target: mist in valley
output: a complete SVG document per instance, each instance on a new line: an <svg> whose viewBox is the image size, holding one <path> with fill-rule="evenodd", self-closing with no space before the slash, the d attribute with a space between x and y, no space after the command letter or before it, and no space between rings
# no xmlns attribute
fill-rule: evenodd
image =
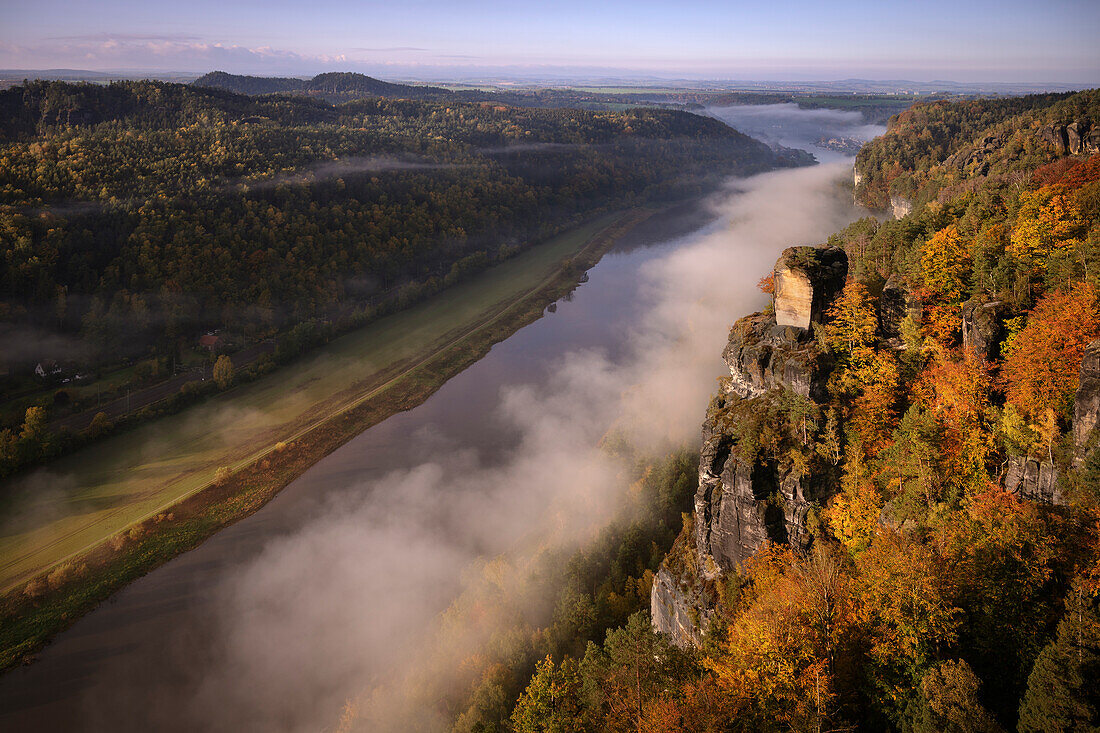
<svg viewBox="0 0 1100 733"><path fill-rule="evenodd" d="M615 360L601 347L564 352L552 366L547 382L506 387L500 394L493 415L514 434L514 446L492 459L426 431L408 438L423 447L423 461L332 497L315 508L303 526L268 542L261 553L210 589L216 610L203 634L200 665L189 643L163 688L150 693L145 683L132 704L141 705L163 726L308 730L334 722L346 700L353 700L354 717L365 730L406 725L413 709L420 727L441 728L445 722L419 703L448 688L448 674L460 674L462 660L476 651L487 625L465 630L437 616L457 597L496 598L500 607L530 618L547 617L549 598L538 598L534 556L549 548L579 548L615 515L624 494L625 467L598 445L612 426L641 448L654 453L696 442L705 405L723 368L719 358L732 320L763 305L766 297L754 287L785 246L816 243L857 215L837 181L848 175L848 164L839 163L733 181L713 202L720 222L642 266L639 285L646 307L629 336L625 355ZM486 607L480 614L507 624Z"/></svg>
<svg viewBox="0 0 1100 733"><path fill-rule="evenodd" d="M88 729L235 730L309 731L335 728L342 717L350 730L438 730L451 724L438 702L468 682L465 662L480 655L490 636L513 625L546 623L555 609L545 563L587 545L630 501L628 467L599 444L611 430L642 452L654 455L697 444L704 409L725 367L719 359L733 321L767 303L756 285L786 246L815 244L860 215L846 186L852 163L848 160L732 180L708 201L710 225L647 254L628 283L636 289L619 343L571 345L487 394L486 414L495 438L492 450L427 424L394 439L404 444L394 454L414 456L368 478L355 478L355 440L309 471L323 485L269 528L247 521L224 531L178 563L220 546L218 564L191 568L187 588L164 591L172 564L122 591L120 604L151 613L131 621L138 630L146 623L157 642L120 648L95 664L94 681L76 693L76 715ZM601 289L600 268L635 253L612 253L597 267L585 289ZM782 114L787 126L808 113L807 133L825 117L796 110ZM117 624L97 611L81 622L94 638L98 624ZM339 487L324 488L326 464L339 466ZM238 557L221 558L237 542L249 549ZM293 483L257 520L294 493ZM847 115L835 121L843 129L860 127ZM492 367L493 354L469 371ZM440 391L461 388L461 376Z"/></svg>

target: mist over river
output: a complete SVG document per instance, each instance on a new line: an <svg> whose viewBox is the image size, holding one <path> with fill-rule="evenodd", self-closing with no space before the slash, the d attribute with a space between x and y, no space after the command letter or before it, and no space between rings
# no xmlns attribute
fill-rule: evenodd
<svg viewBox="0 0 1100 733"><path fill-rule="evenodd" d="M813 146L822 135L866 138L883 130L864 125L859 114L775 106L713 109L707 112L767 141L811 150L825 163L731 181L708 201L678 207L645 221L589 272L589 280L543 318L494 347L484 359L450 381L421 406L369 429L310 469L256 514L220 532L206 543L135 582L58 637L33 665L0 676L0 730L331 730L346 700L403 676L431 645L435 619L463 590L479 560L507 554L537 536L575 547L614 514L623 468L596 445L614 424L636 445L656 452L696 442L707 400L724 368L719 357L732 321L767 302L756 286L785 246L817 243L861 214L840 182L850 180L851 159Z"/></svg>

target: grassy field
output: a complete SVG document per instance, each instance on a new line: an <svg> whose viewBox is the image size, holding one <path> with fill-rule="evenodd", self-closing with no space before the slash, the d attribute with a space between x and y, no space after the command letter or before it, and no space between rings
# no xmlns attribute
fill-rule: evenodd
<svg viewBox="0 0 1100 733"><path fill-rule="evenodd" d="M387 317L336 340L316 352L257 381L234 389L195 407L108 439L0 487L4 505L0 536L0 592L16 589L55 565L81 555L211 485L221 466L236 471L268 455L279 441L292 442L331 419L386 391L406 373L460 343L472 331L560 274L562 264L623 215L609 215L565 233L405 311Z"/></svg>

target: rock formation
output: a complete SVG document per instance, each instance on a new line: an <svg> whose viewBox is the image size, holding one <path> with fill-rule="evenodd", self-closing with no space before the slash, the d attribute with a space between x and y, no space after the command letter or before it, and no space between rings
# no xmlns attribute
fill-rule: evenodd
<svg viewBox="0 0 1100 733"><path fill-rule="evenodd" d="M822 355L813 343L812 333L802 328L777 325L775 315L755 314L742 319L731 330L730 338L722 356L730 371L729 391L745 399L759 396L771 389L785 387L804 397L815 398L824 397L824 385L827 374L823 373Z"/></svg>
<svg viewBox="0 0 1100 733"><path fill-rule="evenodd" d="M890 195L890 202L891 210L895 219L900 219L906 216L912 212L913 206L912 202L905 198L897 195Z"/></svg>
<svg viewBox="0 0 1100 733"><path fill-rule="evenodd" d="M711 404L704 427L693 523L657 572L650 597L654 626L682 645L699 644L715 604L714 581L750 557L767 540L804 548L810 540L805 521L813 503L822 501L837 487L833 470L818 466L805 475L766 459L747 460L738 453L733 437L723 431L717 414L730 405L752 408L783 389L809 399L824 400L830 362L808 328L820 320L845 283L848 257L838 248L795 247L784 251L775 268L775 314L755 314L742 319L733 327L723 356L731 375Z"/></svg>
<svg viewBox="0 0 1100 733"><path fill-rule="evenodd" d="M972 300L962 304L962 333L964 349L969 350L988 361L992 361L1000 356L999 349L1005 335L1005 327L1004 322L1007 311L1006 306L999 301L983 302Z"/></svg>
<svg viewBox="0 0 1100 733"><path fill-rule="evenodd" d="M775 292L774 299L776 325L809 329L812 322L820 322L824 313L845 284L848 266L847 256L841 248L793 247L784 250L774 269Z"/></svg>
<svg viewBox="0 0 1100 733"><path fill-rule="evenodd" d="M905 286L894 277L890 277L884 286L879 299L877 318L878 337L884 341L897 342L901 336L901 325L904 319L908 316L912 317L915 322L919 323L921 314L920 304Z"/></svg>
<svg viewBox="0 0 1100 733"><path fill-rule="evenodd" d="M1056 467L1050 463L1017 456L1009 459L1004 482L1006 491L1017 493L1026 498L1050 504L1063 504L1064 501L1058 486L1058 473Z"/></svg>
<svg viewBox="0 0 1100 733"><path fill-rule="evenodd" d="M962 172L969 170L976 175L986 175L990 169L990 160L995 158L1008 139L1008 133L1002 132L1001 133L988 135L971 146L966 147L948 157L944 162L945 166L952 167Z"/></svg>
<svg viewBox="0 0 1100 733"><path fill-rule="evenodd" d="M697 574L694 554L690 547L676 546L668 556L655 577L651 591L651 615L653 626L671 637L674 643L682 647L699 646L702 642L704 633L714 613L715 601L713 583L706 582Z"/></svg>
<svg viewBox="0 0 1100 733"><path fill-rule="evenodd" d="M1040 139L1052 146L1059 155L1095 154L1100 152L1100 126L1093 128L1087 120L1064 124L1050 125L1042 128L1039 133Z"/></svg>
<svg viewBox="0 0 1100 733"><path fill-rule="evenodd" d="M1087 345L1082 361L1079 386L1075 396L1073 422L1073 430L1078 460L1082 460L1089 449L1095 447L1093 443L1100 420L1100 340L1096 340Z"/></svg>

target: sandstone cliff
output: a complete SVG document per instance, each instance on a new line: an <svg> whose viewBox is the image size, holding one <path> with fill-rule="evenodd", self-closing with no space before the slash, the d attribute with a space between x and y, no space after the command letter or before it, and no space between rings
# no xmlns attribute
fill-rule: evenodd
<svg viewBox="0 0 1100 733"><path fill-rule="evenodd" d="M795 247L784 251L775 268L774 313L753 314L735 323L722 356L731 374L711 403L704 426L693 522L659 570L650 596L654 626L681 644L699 644L716 600L715 581L747 559L767 540L804 548L811 542L806 520L812 508L835 490L836 478L828 466L816 465L807 473L769 457L746 458L728 422L731 416L764 408L768 400L781 399L790 394L813 401L824 400L830 362L810 329L820 321L845 283L848 257L838 248Z"/></svg>

